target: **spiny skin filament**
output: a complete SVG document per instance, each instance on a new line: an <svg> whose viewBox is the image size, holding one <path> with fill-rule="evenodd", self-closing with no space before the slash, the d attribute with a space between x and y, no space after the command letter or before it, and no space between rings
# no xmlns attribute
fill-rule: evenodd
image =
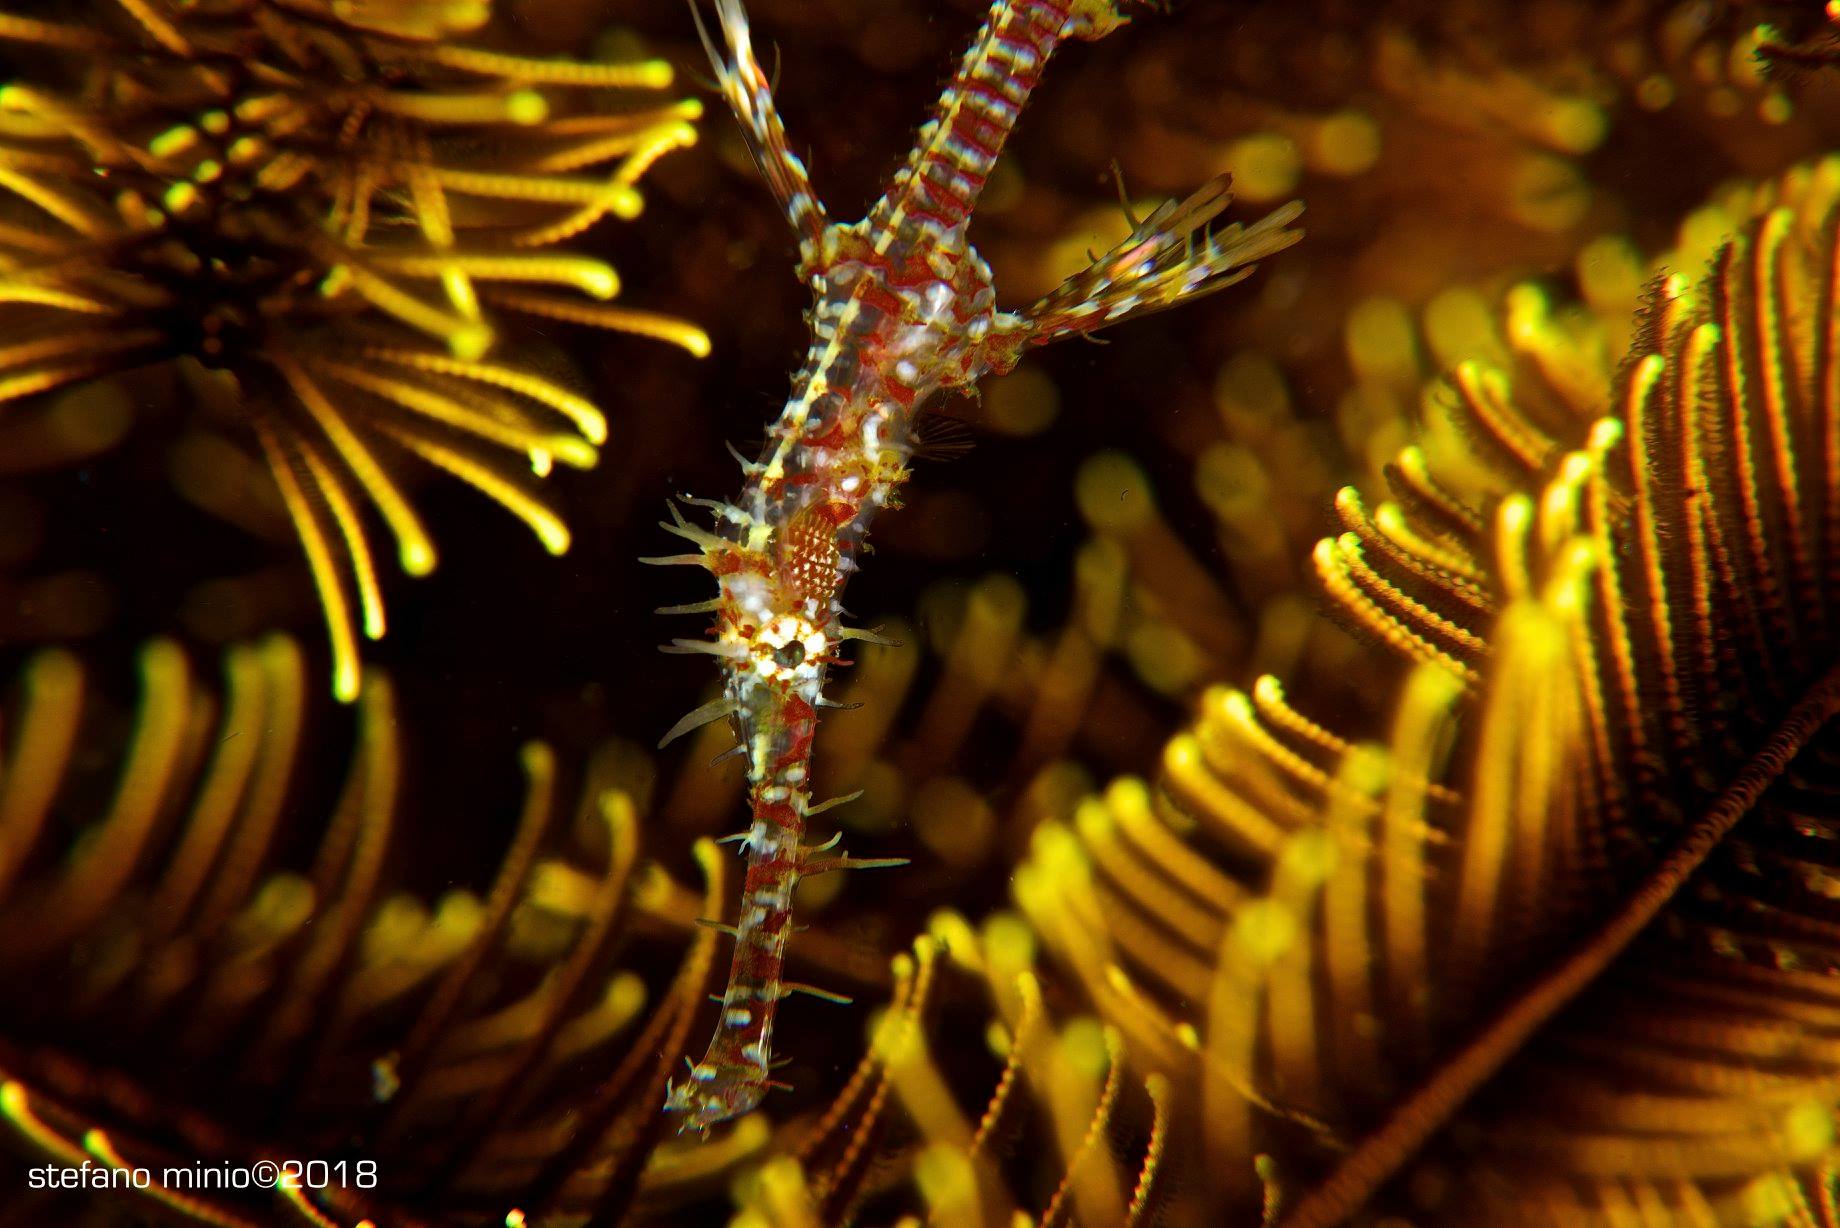
<svg viewBox="0 0 1840 1228"><path fill-rule="evenodd" d="M718 656L725 674L724 697L685 718L668 737L725 716L733 722L746 763L752 822L742 841L749 858L728 985L708 1054L668 1094L666 1110L683 1114L682 1128L701 1130L752 1110L769 1088L774 1007L791 988L782 979L794 888L801 876L875 864L805 846L811 753L828 670L848 640L873 637L843 626L839 599L877 509L894 506L912 454L915 415L930 397L1012 369L1025 349L1163 308L1241 279L1255 261L1295 242L1298 204L1287 205L1250 227L1206 228L1229 200L1224 177L1151 215L1117 248L1023 313L996 311L990 269L967 242L966 229L981 188L1053 50L1067 38L1095 39L1124 23L1113 0L997 0L903 167L864 221L832 224L785 136L739 0L715 0L728 51L708 47L718 82L799 242L800 272L815 294L808 355L758 461L744 462L745 488L734 504L712 504L714 531L690 525L675 511L666 529L698 546L699 553L654 561L703 565L720 584L711 638L677 641L671 650Z"/></svg>

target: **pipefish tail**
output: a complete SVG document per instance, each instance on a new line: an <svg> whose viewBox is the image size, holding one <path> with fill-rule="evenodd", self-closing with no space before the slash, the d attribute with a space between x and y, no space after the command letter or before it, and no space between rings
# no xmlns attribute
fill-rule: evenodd
<svg viewBox="0 0 1840 1228"><path fill-rule="evenodd" d="M1112 0L997 0L901 168L865 218L850 224L831 222L778 118L740 0L717 0L724 49L703 33L720 89L744 129L753 157L799 241L799 273L814 293L809 354L757 460L743 463L745 486L734 502L697 501L714 515L711 528L691 524L675 507L665 529L689 541L696 551L655 561L702 566L718 580L714 625L706 639L679 639L668 650L712 654L725 672L724 696L685 718L672 734L721 718L732 721L746 765L751 822L741 839L748 861L730 974L709 1051L668 1093L666 1111L682 1114L682 1128L701 1130L752 1110L771 1086L773 1022L778 1000L802 989L781 979L798 879L834 870L890 865L804 845L812 752L828 674L847 641L871 634L844 626L840 597L877 511L895 506L913 454L915 415L933 397L1012 369L1027 349L1167 308L1249 276L1255 262L1296 242L1300 204L1285 205L1251 226L1210 227L1231 199L1225 176L1149 215L1123 242L1024 312L997 311L990 268L969 243L966 231L985 181L1054 50L1068 40L1100 38L1126 21Z"/></svg>

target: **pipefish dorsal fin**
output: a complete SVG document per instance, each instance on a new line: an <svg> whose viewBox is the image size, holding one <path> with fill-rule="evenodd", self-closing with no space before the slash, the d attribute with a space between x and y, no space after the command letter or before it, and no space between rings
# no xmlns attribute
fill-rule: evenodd
<svg viewBox="0 0 1840 1228"><path fill-rule="evenodd" d="M977 436L974 424L942 408L929 408L919 414L914 427L913 452L914 458L932 462L947 462L962 459L976 447Z"/></svg>

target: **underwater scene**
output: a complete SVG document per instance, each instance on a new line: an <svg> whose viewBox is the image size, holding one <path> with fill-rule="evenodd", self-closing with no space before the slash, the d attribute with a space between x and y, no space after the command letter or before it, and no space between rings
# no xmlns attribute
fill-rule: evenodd
<svg viewBox="0 0 1840 1228"><path fill-rule="evenodd" d="M0 1227L1099 1227L1840 1226L1840 3L1658 0L0 0Z"/></svg>

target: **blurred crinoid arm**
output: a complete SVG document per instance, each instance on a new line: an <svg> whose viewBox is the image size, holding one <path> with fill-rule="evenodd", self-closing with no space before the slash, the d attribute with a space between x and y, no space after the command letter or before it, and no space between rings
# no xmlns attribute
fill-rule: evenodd
<svg viewBox="0 0 1840 1228"><path fill-rule="evenodd" d="M989 268L965 238L978 193L1052 52L1064 39L1100 36L1123 22L1108 0L997 0L906 163L864 221L826 225L772 109L739 2L724 0L717 6L730 56L716 71L801 242L801 270L816 294L807 361L758 461L745 463L746 485L735 503L704 503L716 513L713 531L690 525L676 510L666 529L692 542L697 552L654 561L703 566L719 580L718 598L680 612L716 612L711 638L677 640L672 650L713 654L725 668L725 695L688 716L667 737L724 717L734 724L747 765L752 823L742 838L750 859L728 985L710 1050L668 1100L688 1128L704 1128L754 1108L768 1088L775 1003L790 988L781 981L793 889L801 875L865 864L804 847L812 748L828 670L857 631L843 627L840 595L877 509L893 505L907 474L915 414L930 397L1010 366L1021 347L1122 319L1138 306L1166 306L1209 288L1223 271L1284 244L1267 240L1293 213L1257 230L1260 243L1213 245L1192 236L1225 202L1218 188L1191 206L1159 211L1138 239L1142 252L1129 268L1115 262L1070 288L1036 319L997 312Z"/></svg>
<svg viewBox="0 0 1840 1228"><path fill-rule="evenodd" d="M1770 23L1757 27L1757 56L1775 72L1785 74L1810 69L1830 69L1840 64L1840 8L1828 3L1818 7L1814 5L1772 13Z"/></svg>
<svg viewBox="0 0 1840 1228"><path fill-rule="evenodd" d="M945 1224L1099 1224L1141 1228L1157 1223L1165 1203L1172 1089L1160 1073L1140 1079L1124 1061L1123 1033L1088 1016L1061 1017L1045 992L1027 927L1014 914L997 914L976 928L958 914L941 909L909 949L891 959L894 986L864 1054L828 1107L803 1131L793 1154L774 1159L737 1191L748 1218L775 1225L921 1221ZM1030 1157L1025 1176L1006 1158ZM910 1182L918 1198L896 1192ZM911 1213L895 1220L896 1204Z"/></svg>
<svg viewBox="0 0 1840 1228"><path fill-rule="evenodd" d="M721 905L727 861L709 840L693 846L703 884L681 883L642 856L649 779L626 745L610 746L574 770L544 743L523 746L523 801L508 814L441 814L440 830L500 831L498 867L483 877L464 872L432 900L400 881L398 866L424 863L429 850L408 845L422 791L390 681L371 669L351 710L323 711L299 647L280 636L229 650L219 683L197 672L172 642L154 642L140 655L140 700L130 709L116 700L110 671L88 669L62 649L33 657L6 696L0 752L0 998L8 1007L0 1047L0 1200L39 1223L148 1222L210 1225L621 1222L635 1202L680 1200L721 1159L764 1143L764 1130L737 1133L733 1149L684 1165L659 1150L658 1102L714 968L718 936L689 922ZM337 1164L348 1178L316 1188L234 1186L197 1170L293 1157ZM147 1171L148 1178L28 1196L18 1155L45 1162Z"/></svg>
<svg viewBox="0 0 1840 1228"><path fill-rule="evenodd" d="M545 475L553 464L592 466L608 430L602 411L586 397L494 348L491 309L653 337L705 354L701 330L667 317L611 304L620 280L601 259L551 250L608 217L630 219L643 208L637 182L661 155L694 142L699 103L659 101L673 74L662 61L605 64L521 57L451 41L488 17L487 3L272 4L250 0L204 6L142 0L101 8L89 25L0 15L0 38L46 53L45 85L28 76L0 89L0 403L159 360L191 360L226 373L304 549L331 633L336 694L356 697L359 635L382 636L385 622L364 503L381 515L410 574L434 567L435 547L394 474L393 453L411 454L471 485L529 523L551 552L568 548L568 530L516 470Z"/></svg>

